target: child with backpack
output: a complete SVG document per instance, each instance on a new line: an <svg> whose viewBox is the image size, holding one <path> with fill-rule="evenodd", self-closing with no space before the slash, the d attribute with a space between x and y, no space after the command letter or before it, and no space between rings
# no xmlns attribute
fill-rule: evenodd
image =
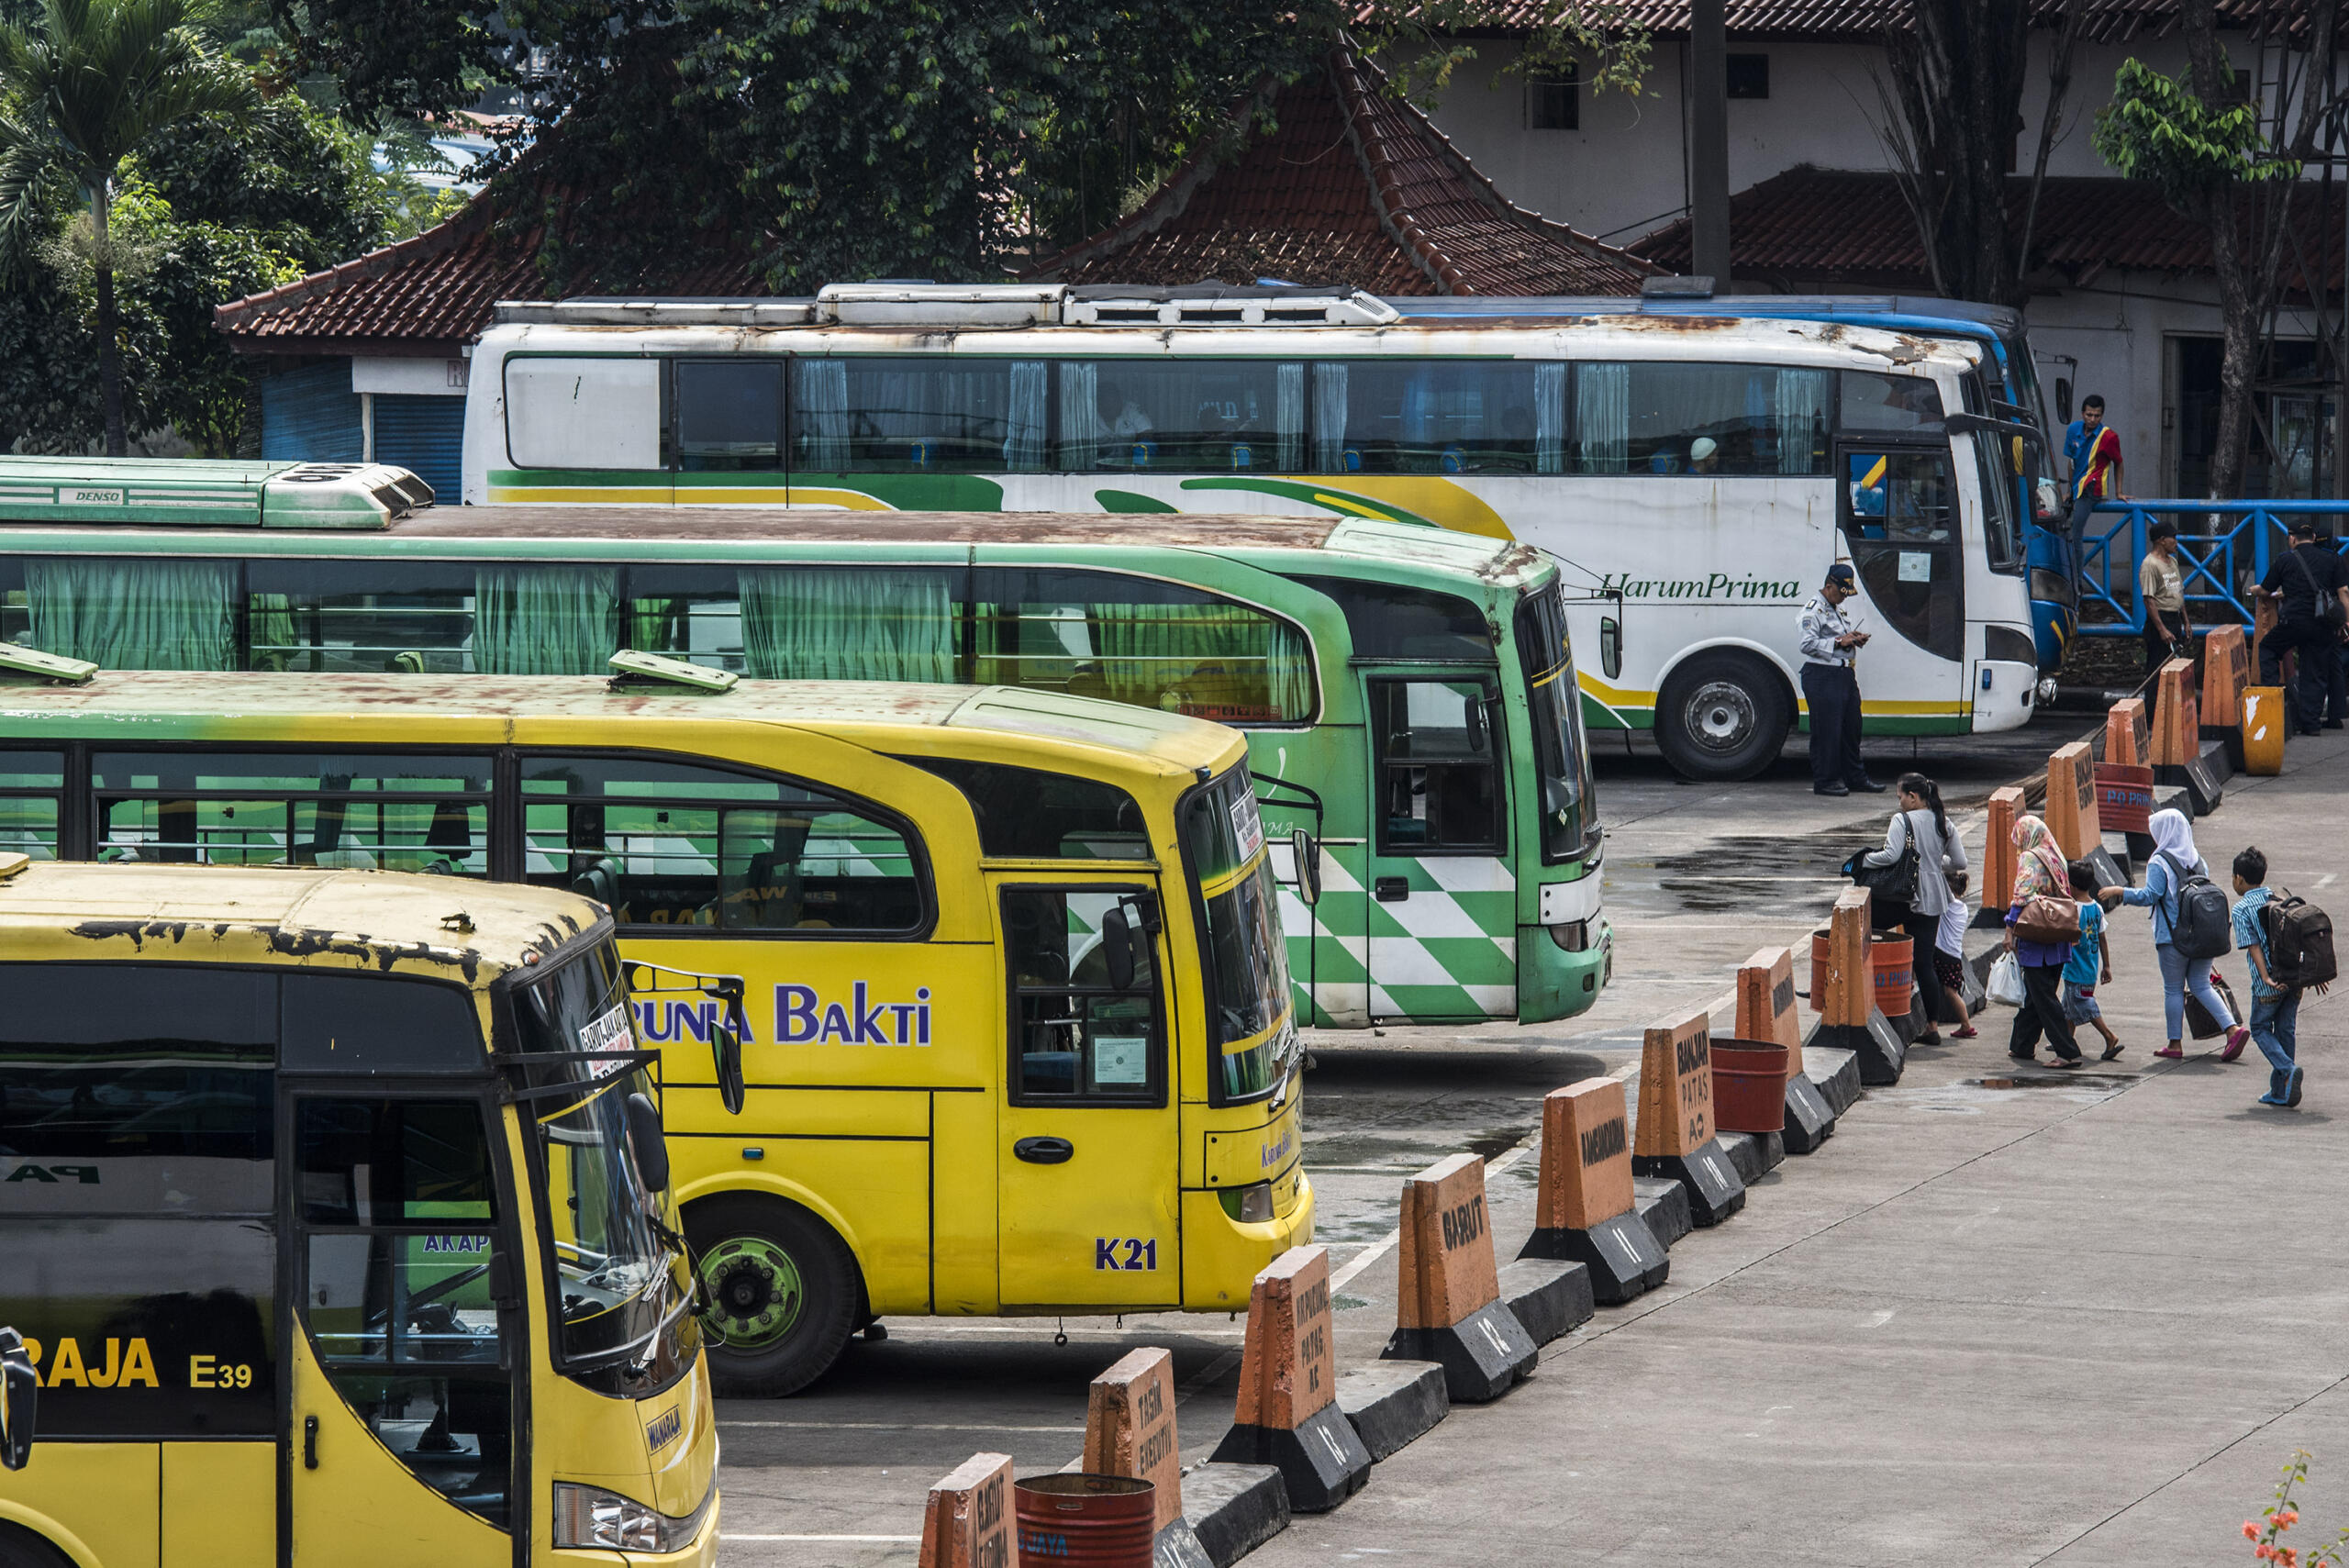
<svg viewBox="0 0 2349 1568"><path fill-rule="evenodd" d="M2099 890L2094 869L2086 862L2072 862L2067 868L2069 884L2079 903L2080 934L2063 972L2062 1004L2066 1020L2076 1026L2092 1026L2106 1042L2100 1060L2110 1062L2125 1050L2114 1030L2104 1020L2094 993L2099 983L2110 983L2112 977L2104 909L2097 900Z"/></svg>
<svg viewBox="0 0 2349 1568"><path fill-rule="evenodd" d="M2228 1035L2220 1060L2236 1061L2250 1038L2210 980L2210 963L2232 947L2231 911L2224 893L2209 881L2208 869L2195 847L2188 821L2181 811L2167 809L2154 813L2147 825L2157 847L2142 888L2106 887L2099 895L2106 902L2152 907L2156 955L2164 986L2167 1045L2153 1054L2171 1061L2183 1058L2185 997L2188 991Z"/></svg>
<svg viewBox="0 0 2349 1568"><path fill-rule="evenodd" d="M2304 988L2324 995L2334 973L2330 922L2321 912L2286 893L2278 899L2265 886L2268 862L2260 850L2249 846L2234 858L2232 868L2237 899L2231 920L2236 945L2247 953L2252 986L2251 1036L2271 1066L2270 1087L2256 1103L2288 1108L2299 1105L2303 1095L2304 1071L2296 1062L2297 1010Z"/></svg>

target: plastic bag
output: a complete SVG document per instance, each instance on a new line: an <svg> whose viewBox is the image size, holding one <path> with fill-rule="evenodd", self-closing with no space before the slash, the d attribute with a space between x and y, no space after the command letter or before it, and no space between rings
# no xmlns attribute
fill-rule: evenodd
<svg viewBox="0 0 2349 1568"><path fill-rule="evenodd" d="M1989 1001L2010 1006L2021 1007L2027 996L2020 963L2012 952L2001 952L1994 962L1986 984L1986 992Z"/></svg>

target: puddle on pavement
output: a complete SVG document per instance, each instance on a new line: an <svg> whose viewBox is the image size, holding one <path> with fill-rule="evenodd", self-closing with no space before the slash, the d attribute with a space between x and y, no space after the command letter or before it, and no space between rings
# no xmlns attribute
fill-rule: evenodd
<svg viewBox="0 0 2349 1568"><path fill-rule="evenodd" d="M1657 857L1653 862L1658 890L1677 901L1680 912L1715 914L1753 911L1779 902L1765 881L1722 880L1731 878L1836 877L1842 864L1854 851L1881 847L1882 828L1864 825L1791 835L1771 836L1732 835L1711 840L1702 851ZM1820 884L1793 884L1787 893L1817 893L1824 905L1834 889ZM1615 870L1635 868L1640 862L1628 862Z"/></svg>
<svg viewBox="0 0 2349 1568"><path fill-rule="evenodd" d="M2041 1088L2089 1089L2116 1092L2140 1082L2140 1076L2132 1074L2101 1074L2073 1072L1998 1074L1967 1081L1971 1085L1992 1090L2031 1089Z"/></svg>

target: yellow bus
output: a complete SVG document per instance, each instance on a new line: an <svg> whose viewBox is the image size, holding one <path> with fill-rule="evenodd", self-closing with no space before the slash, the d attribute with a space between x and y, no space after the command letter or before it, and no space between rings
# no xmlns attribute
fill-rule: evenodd
<svg viewBox="0 0 2349 1568"><path fill-rule="evenodd" d="M572 889L610 909L624 955L665 986L639 996L637 1026L662 1051L669 1140L720 1394L785 1395L823 1372L853 1332L885 1316L1239 1311L1256 1271L1311 1232L1313 1199L1300 1160L1296 1025L1271 862L1240 733L1203 720L1097 699L1002 686L754 682L683 663L666 679L125 672L0 693L0 848L70 859L387 867ZM740 981L740 1064L720 1047L731 1010L697 975Z"/></svg>
<svg viewBox="0 0 2349 1568"><path fill-rule="evenodd" d="M10 1568L223 1568L275 1562L349 1568L463 1568L610 1561L710 1565L718 1553L717 1445L707 1373L646 1053L635 1045L610 921L584 899L558 892L348 871L38 863L17 852L0 858L0 1316L17 1339L0 1490L0 1562Z"/></svg>

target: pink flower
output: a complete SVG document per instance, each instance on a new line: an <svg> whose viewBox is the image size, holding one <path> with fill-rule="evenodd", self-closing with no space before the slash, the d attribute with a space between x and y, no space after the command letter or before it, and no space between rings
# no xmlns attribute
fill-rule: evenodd
<svg viewBox="0 0 2349 1568"><path fill-rule="evenodd" d="M2243 1527L2243 1533L2247 1540L2257 1540L2259 1534L2259 1529L2255 1522L2249 1520L2244 1520Z"/></svg>

